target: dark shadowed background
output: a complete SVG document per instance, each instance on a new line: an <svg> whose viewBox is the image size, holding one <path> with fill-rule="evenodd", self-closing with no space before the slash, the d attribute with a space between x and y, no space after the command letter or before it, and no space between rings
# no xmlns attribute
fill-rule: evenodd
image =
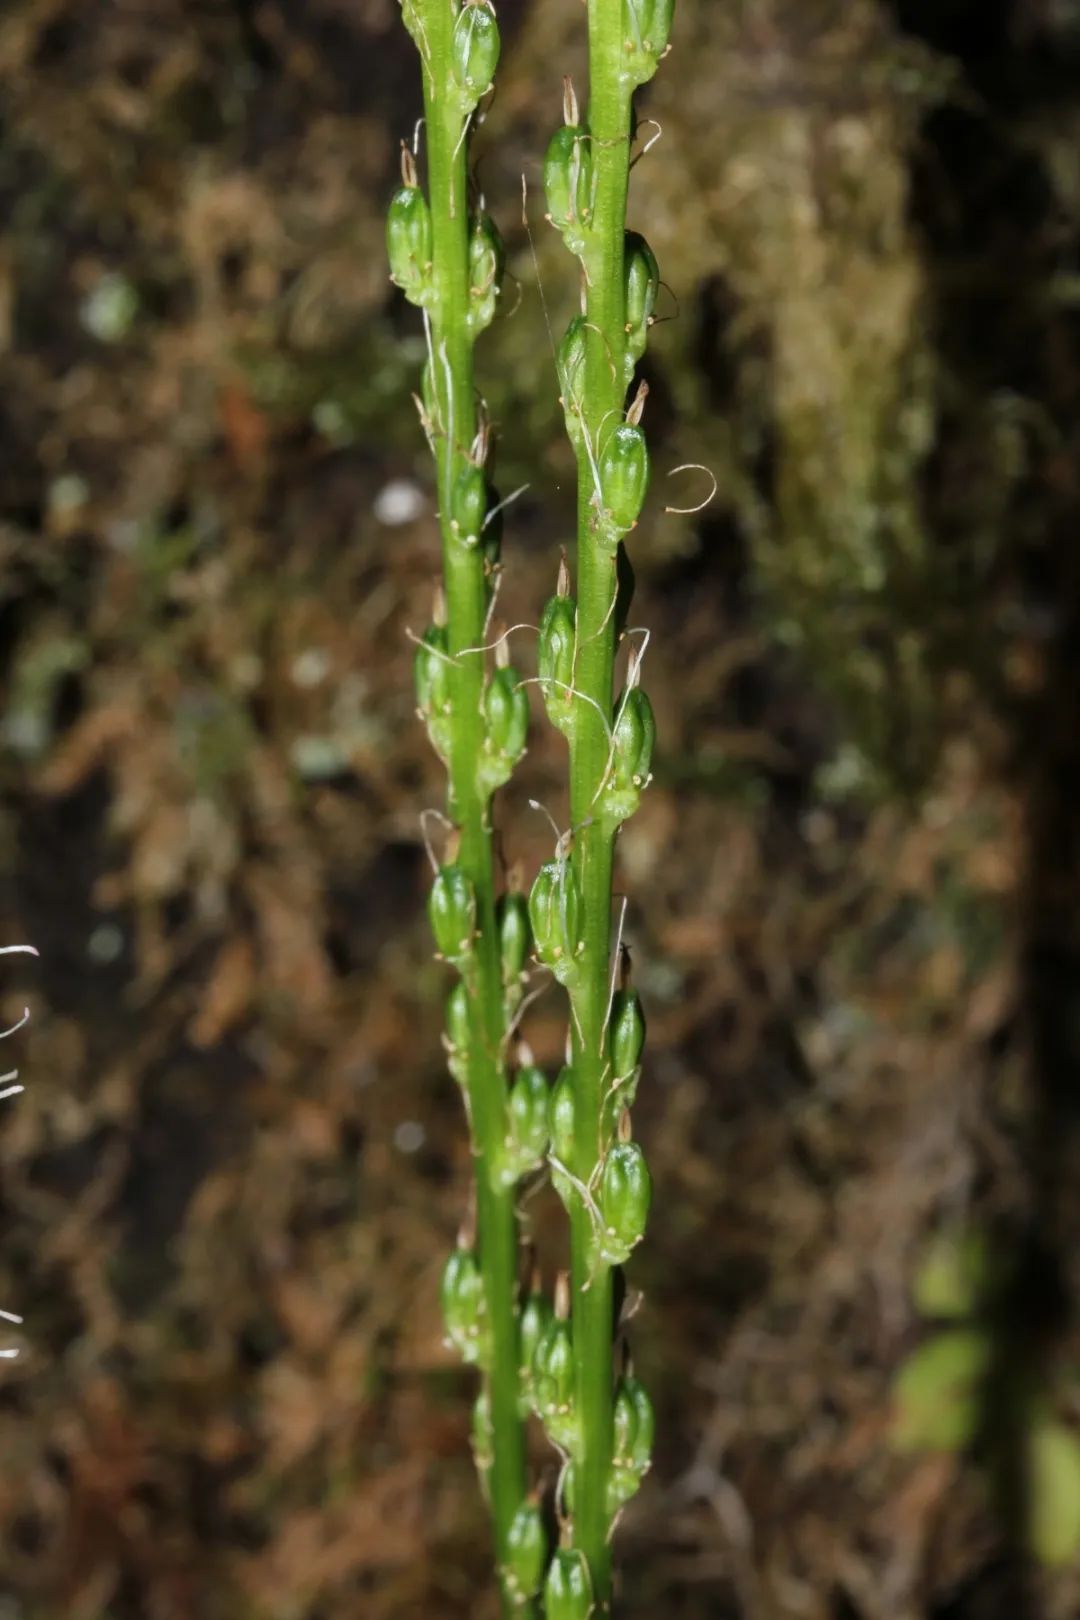
<svg viewBox="0 0 1080 1620"><path fill-rule="evenodd" d="M438 1046L445 975L431 959L418 814L444 791L413 706L407 632L426 625L438 556L429 467L411 401L423 352L418 320L387 283L381 216L420 103L416 60L392 0L8 0L0 25L0 940L33 940L42 959L6 958L0 1011L34 1020L1 1049L28 1089L0 1107L0 1306L25 1315L20 1360L0 1363L0 1620L394 1620L492 1616L485 1519L466 1446L472 1380L442 1346L436 1286L470 1180L465 1125ZM651 1032L637 1121L658 1189L649 1240L634 1260L637 1359L660 1413L656 1466L621 1530L622 1616L693 1620L1071 1620L1080 1612L1075 1560L1042 1570L1023 1548L1032 1487L1023 1412L1080 1430L1077 1106L1080 1090L1080 3L1064 0L681 0L673 53L640 105L662 136L636 168L631 220L654 244L668 288L647 362L656 480L632 549L661 740L654 787L620 843L630 938ZM584 71L580 0L499 0L505 60L476 158L514 273L477 368L500 432L500 487L530 486L509 514L500 613L534 623L574 518L549 339L576 305L572 267L542 216L538 157L560 114L562 73ZM900 1446L895 1379L942 1318L978 1315L992 1367L963 1451ZM533 871L552 843L531 796L565 820L565 748L538 714L530 751L499 811L506 857ZM917 1297L928 1245L964 1246L972 1234L994 1258L993 1308ZM552 994L528 1029L538 1056L557 1063L564 1015ZM526 1213L552 1266L562 1232L543 1195Z"/></svg>

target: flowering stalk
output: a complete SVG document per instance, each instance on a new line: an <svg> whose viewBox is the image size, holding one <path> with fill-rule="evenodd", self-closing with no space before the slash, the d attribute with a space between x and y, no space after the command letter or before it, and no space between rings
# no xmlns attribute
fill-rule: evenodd
<svg viewBox="0 0 1080 1620"><path fill-rule="evenodd" d="M469 195L467 140L478 104L490 88L499 53L499 32L489 0L402 0L403 19L420 52L423 74L428 193L423 195L412 152L403 150L401 186L391 202L387 236L392 278L423 311L429 351L422 384L421 418L435 458L444 575L434 618L416 654L418 706L449 776L448 808L454 827L430 896L429 912L438 950L459 976L448 1000L446 1042L451 1071L462 1086L471 1128L476 1174L475 1221L469 1220L444 1272L442 1296L448 1337L484 1375L474 1414L474 1450L491 1505L505 1614L531 1615L548 1556L538 1505L526 1497L517 1276L516 1182L544 1161L547 1143L547 1084L527 1061L510 1083L508 1048L530 942L526 900L511 891L497 901L489 811L491 794L507 779L525 746L529 706L519 678L500 656L491 672L482 649L499 553L498 504L487 475L491 433L476 404L472 345L493 317L502 275L503 249L492 221Z"/></svg>
<svg viewBox="0 0 1080 1620"><path fill-rule="evenodd" d="M625 232L634 90L650 78L666 50L675 0L588 0L590 102L584 122L570 81L564 90L564 124L548 146L544 177L550 219L582 266L584 310L571 324L559 349L558 366L567 427L578 461L577 599L572 600L565 570L542 618L538 668L549 716L569 740L573 848L538 877L530 899L538 953L568 990L571 1012L571 1055L552 1096L552 1178L571 1215L571 1298L556 1315L563 1397L546 1419L551 1437L568 1458L561 1489L565 1544L550 1567L546 1591L548 1620L611 1613L611 1527L648 1467L653 1425L651 1402L628 1368L616 1385L613 1370L613 1278L643 1234L652 1186L643 1154L632 1138L630 1117L645 1034L640 1004L623 965L617 990L611 976L612 868L617 829L635 810L649 775L655 725L634 652L619 701L614 701L614 661L626 608L618 554L643 505L650 467L641 420L647 390L643 384L627 410L625 400L652 321L659 283L656 261L643 238Z"/></svg>

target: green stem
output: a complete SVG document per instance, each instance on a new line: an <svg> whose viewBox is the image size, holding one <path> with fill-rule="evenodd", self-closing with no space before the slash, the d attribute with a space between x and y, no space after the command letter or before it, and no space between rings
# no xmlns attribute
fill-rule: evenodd
<svg viewBox="0 0 1080 1620"><path fill-rule="evenodd" d="M496 1546L500 1564L504 1563L510 1525L525 1496L525 1448L520 1414L517 1282L518 1240L513 1189L497 1188L492 1171L506 1131L503 986L496 921L493 853L486 798L476 782L484 735L481 706L486 672L483 654L464 652L483 643L488 598L481 547L463 548L450 528L451 497L478 426L473 376L473 340L466 323L469 294L467 156L460 110L448 88L453 11L447 0L419 0L426 36L424 87L435 298L430 314L431 352L439 419L436 449L443 566L452 672L453 729L449 762L450 802L460 833L459 863L476 889L478 930L467 982L470 999L470 1050L467 1079L477 1186L477 1246L484 1284L492 1350L487 1377L493 1436L493 1457L489 1479ZM534 1615L533 1605L512 1610L504 1598L505 1613ZM441 84L431 68L445 64Z"/></svg>
<svg viewBox="0 0 1080 1620"><path fill-rule="evenodd" d="M595 461L602 438L621 420L625 394L622 361L625 344L624 244L630 144L631 95L621 78L623 51L623 0L589 0L590 98L588 115L595 187L594 216L585 256L587 340L583 419L586 438L594 453L580 457L577 575L578 627L575 684L582 696L571 741L571 813L575 834L574 859L583 901L584 938L579 987L574 990L574 1062L577 1090L574 1174L588 1184L600 1151L602 1097L606 1079L605 1041L610 979L611 901L614 829L593 816L596 796L608 762L609 741L604 722L613 716L616 569L610 549L599 544L595 530ZM611 1612L611 1561L607 1492L612 1450L612 1269L595 1259L595 1237L589 1212L579 1200L572 1217L573 1329L576 1405L582 1438L575 1473L574 1543L588 1560L597 1615Z"/></svg>

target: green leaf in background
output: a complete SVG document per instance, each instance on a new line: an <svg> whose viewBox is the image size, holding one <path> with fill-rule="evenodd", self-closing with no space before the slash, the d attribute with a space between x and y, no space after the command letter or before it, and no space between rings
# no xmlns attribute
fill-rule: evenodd
<svg viewBox="0 0 1080 1620"><path fill-rule="evenodd" d="M1052 1566L1065 1566L1080 1556L1080 1438L1063 1424L1045 1420L1033 1429L1030 1440L1030 1473L1031 1507L1030 1538L1032 1551L1041 1563Z"/></svg>
<svg viewBox="0 0 1080 1620"><path fill-rule="evenodd" d="M971 1231L941 1233L932 1239L914 1281L914 1302L920 1315L928 1319L952 1320L972 1316L985 1301L992 1275L992 1265L985 1232Z"/></svg>
<svg viewBox="0 0 1080 1620"><path fill-rule="evenodd" d="M979 1388L989 1363L992 1348L988 1334L975 1328L946 1330L931 1337L910 1356L899 1372L894 1387L895 1416L894 1443L903 1450L927 1449L948 1451L964 1449L973 1439L979 1416Z"/></svg>

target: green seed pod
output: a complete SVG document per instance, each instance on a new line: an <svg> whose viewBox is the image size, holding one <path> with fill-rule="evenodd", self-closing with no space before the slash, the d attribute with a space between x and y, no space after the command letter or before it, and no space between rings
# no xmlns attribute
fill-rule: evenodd
<svg viewBox="0 0 1080 1620"><path fill-rule="evenodd" d="M523 1384L531 1383L533 1365L537 1347L548 1327L552 1317L551 1304L535 1282L522 1308L519 1326L519 1360L521 1380Z"/></svg>
<svg viewBox="0 0 1080 1620"><path fill-rule="evenodd" d="M510 890L501 897L497 910L497 924L504 986L508 989L519 986L524 971L532 939L527 898L515 890Z"/></svg>
<svg viewBox="0 0 1080 1620"><path fill-rule="evenodd" d="M576 450L580 452L584 445L583 410L585 386L586 351L586 323L584 315L579 314L572 319L560 343L557 353L557 371L568 436Z"/></svg>
<svg viewBox="0 0 1080 1620"><path fill-rule="evenodd" d="M656 732L655 719L649 698L641 688L635 686L620 699L614 731L611 762L600 803L601 812L605 820L619 824L634 814L639 806L642 789L648 784Z"/></svg>
<svg viewBox="0 0 1080 1620"><path fill-rule="evenodd" d="M525 750L529 719L528 695L513 667L505 666L494 671L486 687L483 701L485 722L484 753L480 771L481 788L487 793L506 782Z"/></svg>
<svg viewBox="0 0 1080 1620"><path fill-rule="evenodd" d="M465 0L454 24L451 52L452 69L460 91L460 102L463 114L470 113L491 85L500 54L500 35L495 17L486 0Z"/></svg>
<svg viewBox="0 0 1080 1620"><path fill-rule="evenodd" d="M551 1156L565 1166L569 1166L574 1153L577 1085L575 1074L572 1068L564 1067L558 1076L550 1097L549 1127ZM565 1206L569 1208L574 1189L566 1175L552 1166L552 1185Z"/></svg>
<svg viewBox="0 0 1080 1620"><path fill-rule="evenodd" d="M613 1414L613 1462L622 1467L634 1469L643 1474L650 1464L655 1434L655 1415L651 1400L643 1385L633 1375L627 1374L620 1381L616 1392Z"/></svg>
<svg viewBox="0 0 1080 1620"><path fill-rule="evenodd" d="M672 27L675 0L623 0L624 24L624 53L623 80L629 85L636 86L646 83L655 73L658 65L667 48Z"/></svg>
<svg viewBox="0 0 1080 1620"><path fill-rule="evenodd" d="M560 1548L555 1554L549 1566L544 1588L544 1609L546 1620L587 1620L592 1611L592 1587L587 1563L583 1553L576 1549Z"/></svg>
<svg viewBox="0 0 1080 1620"><path fill-rule="evenodd" d="M526 1501L518 1509L507 1533L506 1558L502 1571L504 1585L511 1605L515 1607L522 1606L538 1593L542 1583L548 1555L548 1538L540 1507L534 1501Z"/></svg>
<svg viewBox="0 0 1080 1620"><path fill-rule="evenodd" d="M446 626L433 625L428 628L414 655L414 678L418 707L426 719L433 715L449 713L451 705L451 681L452 667L449 661L449 644Z"/></svg>
<svg viewBox="0 0 1080 1620"><path fill-rule="evenodd" d="M576 877L568 858L545 864L537 875L529 897L529 913L537 953L541 961L551 969L558 982L567 986L577 974L577 959L582 943L580 893Z"/></svg>
<svg viewBox="0 0 1080 1620"><path fill-rule="evenodd" d="M551 222L559 229L570 251L578 256L584 253L587 233L592 218L593 178L591 139L583 126L566 124L557 131L549 143L544 161L543 179Z"/></svg>
<svg viewBox="0 0 1080 1620"><path fill-rule="evenodd" d="M538 1344L534 1355L532 1380L536 1409L551 1439L564 1450L571 1450L576 1443L578 1427L573 1408L574 1386L574 1370L572 1337L570 1323L562 1312L568 1308L568 1285L565 1276L558 1280L556 1310Z"/></svg>
<svg viewBox="0 0 1080 1620"><path fill-rule="evenodd" d="M614 1402L612 1466L608 1489L608 1509L613 1516L637 1491L650 1465L655 1428L655 1418L651 1400L643 1386L630 1375L625 1375L619 1384Z"/></svg>
<svg viewBox="0 0 1080 1620"><path fill-rule="evenodd" d="M488 507L488 487L485 473L482 467L467 463L459 473L455 482L451 500L451 528L456 538L466 547L471 548L479 544Z"/></svg>
<svg viewBox="0 0 1080 1620"><path fill-rule="evenodd" d="M429 916L438 951L448 961L460 967L468 958L475 930L476 914L476 897L472 882L458 865L450 864L441 868L434 881L428 904Z"/></svg>
<svg viewBox="0 0 1080 1620"><path fill-rule="evenodd" d="M473 1407L471 1433L472 1448L475 1466L483 1481L494 1460L494 1435L488 1391L484 1388L478 1395Z"/></svg>
<svg viewBox="0 0 1080 1620"><path fill-rule="evenodd" d="M451 1255L444 1270L441 1288L441 1302L448 1341L454 1345L467 1363L476 1363L482 1360L485 1348L485 1325L486 1307L481 1272L475 1255L471 1249L458 1246Z"/></svg>
<svg viewBox="0 0 1080 1620"><path fill-rule="evenodd" d="M557 594L548 600L541 618L538 648L538 675L546 709L552 724L568 736L573 726L575 706L573 692L576 650L576 602L567 594Z"/></svg>
<svg viewBox="0 0 1080 1620"><path fill-rule="evenodd" d="M654 319L660 280L659 269L655 256L645 239L637 233L627 232L625 240L624 270L627 348L625 362L625 381L629 384L632 380L635 367L645 351L649 329Z"/></svg>
<svg viewBox="0 0 1080 1620"><path fill-rule="evenodd" d="M642 688L635 686L623 696L618 706L618 717L614 730L614 772L617 783L629 787L643 788L649 778L656 733L655 719L649 698Z"/></svg>
<svg viewBox="0 0 1080 1620"><path fill-rule="evenodd" d="M445 1037L448 1067L453 1077L462 1085L466 1083L471 1037L469 1023L469 999L465 984L459 980L454 986L447 999L445 1013Z"/></svg>
<svg viewBox="0 0 1080 1620"><path fill-rule="evenodd" d="M613 1000L609 1030L609 1045L612 1071L615 1079L623 1079L633 1074L640 1064L646 1036L646 1025L639 996L632 988L618 990Z"/></svg>
<svg viewBox="0 0 1080 1620"><path fill-rule="evenodd" d="M393 194L388 213L386 239L391 278L405 293L411 302L422 305L429 301L431 290L432 227L429 207L423 193L415 184L406 182Z"/></svg>
<svg viewBox="0 0 1080 1620"><path fill-rule="evenodd" d="M503 1186L510 1186L543 1163L548 1145L549 1105L549 1087L543 1071L531 1064L526 1064L519 1071L510 1089L507 1104L508 1127L499 1179Z"/></svg>
<svg viewBox="0 0 1080 1620"><path fill-rule="evenodd" d="M614 549L620 539L634 527L642 510L649 479L649 456L644 432L638 424L627 421L618 425L611 434L601 454L599 476L602 501L601 539Z"/></svg>
<svg viewBox="0 0 1080 1620"><path fill-rule="evenodd" d="M484 330L491 324L501 290L505 259L505 247L492 218L484 212L474 217L469 240L469 299L466 321L467 328L475 334Z"/></svg>
<svg viewBox="0 0 1080 1620"><path fill-rule="evenodd" d="M600 1240L602 1257L610 1264L623 1264L644 1235L652 1194L651 1176L640 1145L630 1141L619 1141L611 1148L604 1159L598 1201L602 1227Z"/></svg>

